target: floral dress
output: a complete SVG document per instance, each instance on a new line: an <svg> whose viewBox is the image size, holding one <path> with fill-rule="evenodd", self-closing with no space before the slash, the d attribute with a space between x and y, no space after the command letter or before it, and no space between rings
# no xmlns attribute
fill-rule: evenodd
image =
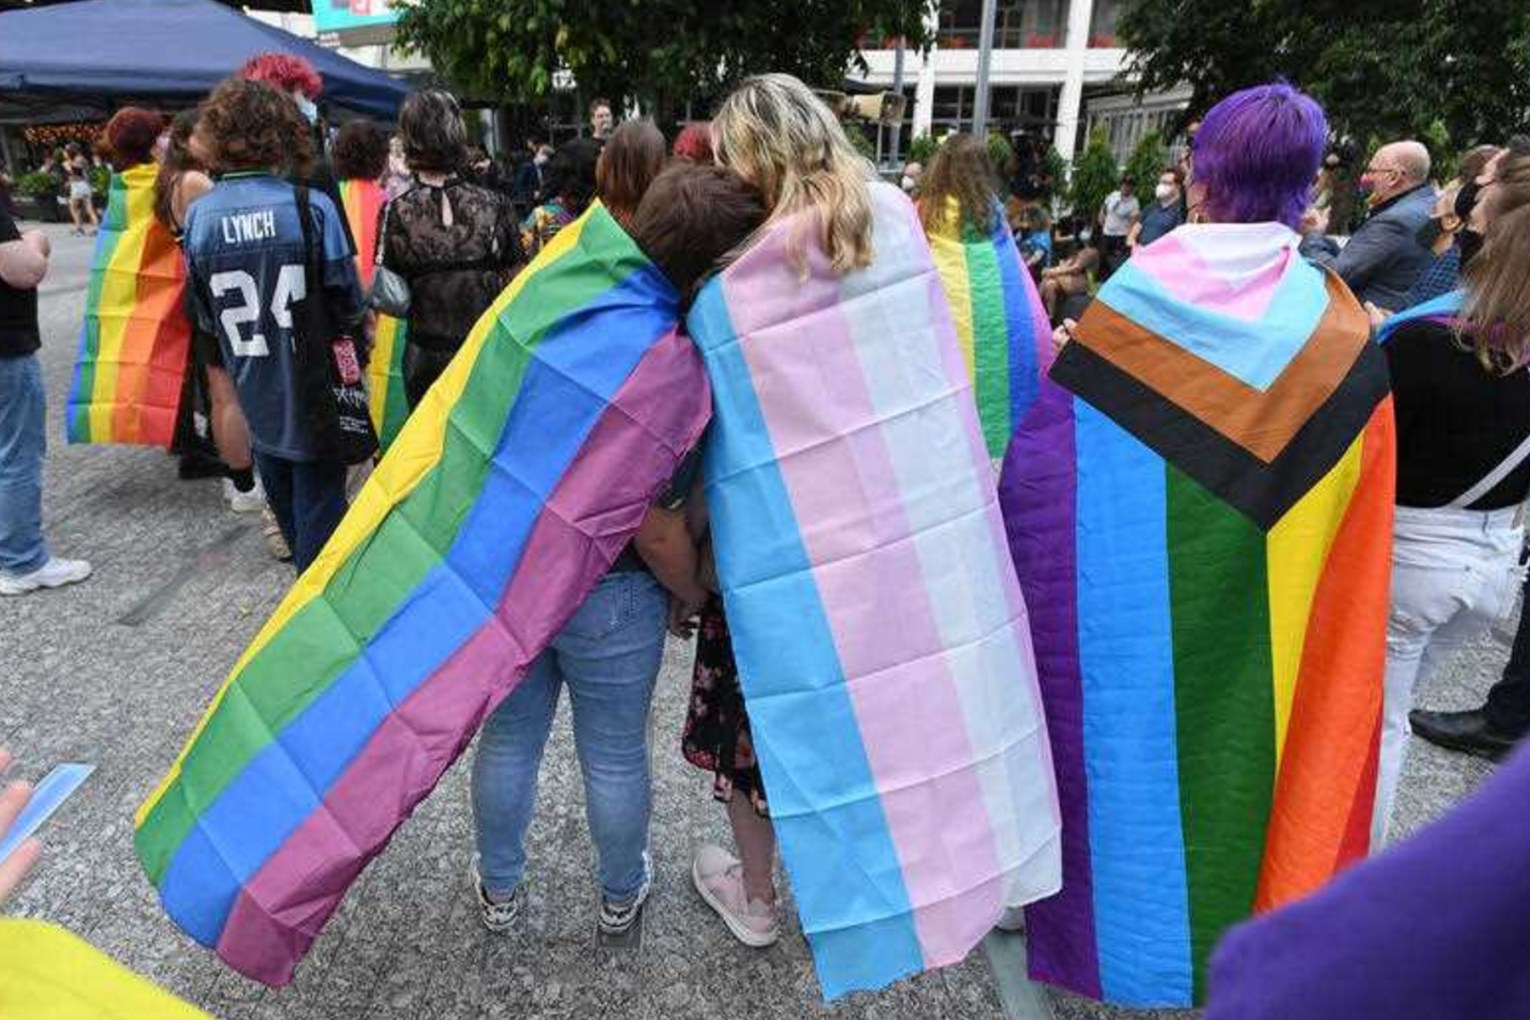
<svg viewBox="0 0 1530 1020"><path fill-rule="evenodd" d="M682 740L683 755L691 764L714 773L713 795L719 801L730 802L736 793L746 796L758 816L769 817L767 799L753 745L749 720L741 689L721 597L715 594L701 611L690 703Z"/></svg>

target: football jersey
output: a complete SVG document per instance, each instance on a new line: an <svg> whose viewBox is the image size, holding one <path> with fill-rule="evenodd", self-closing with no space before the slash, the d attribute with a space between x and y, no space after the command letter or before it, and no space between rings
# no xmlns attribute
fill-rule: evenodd
<svg viewBox="0 0 1530 1020"><path fill-rule="evenodd" d="M228 175L188 209L183 244L189 272L192 310L198 324L218 338L224 361L236 387L250 429L252 445L262 453L297 461L314 460L314 445L297 383L292 304L307 295L304 242L293 185L275 175L257 173ZM351 324L360 319L363 308L361 291L343 219L328 196L315 189L309 197L323 289L334 323Z"/></svg>

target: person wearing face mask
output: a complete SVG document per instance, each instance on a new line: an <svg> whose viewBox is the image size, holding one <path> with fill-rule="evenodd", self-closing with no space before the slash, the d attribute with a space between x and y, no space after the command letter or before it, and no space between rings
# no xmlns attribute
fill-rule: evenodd
<svg viewBox="0 0 1530 1020"><path fill-rule="evenodd" d="M517 168L512 189L512 201L518 221L525 218L544 198L546 167L551 158L552 148L544 139L533 136L527 139L527 147L532 155Z"/></svg>
<svg viewBox="0 0 1530 1020"><path fill-rule="evenodd" d="M1386 687L1374 833L1384 833L1409 734L1409 714L1414 686L1511 611L1525 571L1519 561L1524 539L1523 506L1530 491L1530 308L1523 281L1530 268L1530 155L1507 153L1491 161L1471 207L1467 228L1482 240L1481 249L1463 248L1462 289L1389 321L1380 334L1391 372L1398 437L1398 476L1391 616L1388 627ZM1488 725L1484 712L1413 715L1421 736L1447 745L1469 728L1454 724L1469 716L1482 740L1465 748L1494 757L1504 754L1516 735Z"/></svg>
<svg viewBox="0 0 1530 1020"><path fill-rule="evenodd" d="M1409 291L1433 257L1428 247L1419 242L1419 233L1430 218L1435 198L1429 179L1431 163L1427 149L1419 142L1404 139L1381 146L1371 159L1359 181L1371 213L1336 255L1325 243L1325 217L1306 218L1301 225L1306 235L1300 252L1315 263L1331 266L1363 302L1381 309L1401 309Z"/></svg>
<svg viewBox="0 0 1530 1020"><path fill-rule="evenodd" d="M1477 191L1476 181L1499 150L1496 146L1482 145L1472 149L1462 157L1457 178L1443 189L1435 204L1430 221L1420 230L1419 241L1430 249L1433 259L1407 296L1402 308L1410 308L1453 291L1460 286L1461 242L1474 246L1481 239L1469 232L1463 237L1460 232L1469 219Z"/></svg>
<svg viewBox="0 0 1530 1020"><path fill-rule="evenodd" d="M1152 243L1172 231L1183 222L1183 203L1180 171L1175 167L1166 167L1159 176L1154 192L1154 202L1144 209L1138 221L1133 224L1127 236L1128 247L1134 252L1138 248Z"/></svg>
<svg viewBox="0 0 1530 1020"><path fill-rule="evenodd" d="M917 197L923 170L922 164L915 162L909 162L904 167L900 181L900 187L904 192L912 197Z"/></svg>

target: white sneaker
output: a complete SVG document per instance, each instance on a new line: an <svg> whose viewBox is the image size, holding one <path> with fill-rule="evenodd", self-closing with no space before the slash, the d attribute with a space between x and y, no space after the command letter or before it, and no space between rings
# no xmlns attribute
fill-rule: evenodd
<svg viewBox="0 0 1530 1020"><path fill-rule="evenodd" d="M780 935L775 906L758 899L750 899L746 893L740 861L720 848L712 845L704 845L698 850L693 863L693 883L703 899L720 917L733 935L746 946L761 948L774 944Z"/></svg>
<svg viewBox="0 0 1530 1020"><path fill-rule="evenodd" d="M85 580L92 574L92 566L86 561L52 557L35 571L20 575L0 573L0 596L22 595L43 588L55 588Z"/></svg>
<svg viewBox="0 0 1530 1020"><path fill-rule="evenodd" d="M253 488L247 492L240 492L234 487L232 479L226 478L223 481L223 495L234 513L253 513L261 511L266 506L266 497L258 477Z"/></svg>
<svg viewBox="0 0 1530 1020"><path fill-rule="evenodd" d="M481 920L489 931L496 934L505 934L512 930L521 912L525 899L525 882L520 882L506 900L493 900L484 887L478 867L478 858L475 853L470 869L470 875L480 910Z"/></svg>

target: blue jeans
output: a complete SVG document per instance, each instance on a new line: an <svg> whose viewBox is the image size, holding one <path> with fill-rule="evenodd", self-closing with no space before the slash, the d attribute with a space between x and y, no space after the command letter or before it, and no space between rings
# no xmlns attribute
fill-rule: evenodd
<svg viewBox="0 0 1530 1020"><path fill-rule="evenodd" d="M345 488L347 473L346 466L338 462L322 461L302 462L289 460L255 451L254 458L269 505L291 550L295 569L301 573L313 562L339 524L348 507Z"/></svg>
<svg viewBox="0 0 1530 1020"><path fill-rule="evenodd" d="M513 891L522 879L526 861L524 839L532 819L539 767L554 718L561 685L567 684L571 698L574 735L584 781L587 819L597 852L602 893L610 902L627 903L637 894L645 878L651 791L647 733L650 704L664 645L667 601L663 589L648 572L608 573L550 645L533 663L524 679L489 718L482 731L472 774L472 794L481 877L487 891L500 897Z"/></svg>
<svg viewBox="0 0 1530 1020"><path fill-rule="evenodd" d="M45 451L45 395L39 361L35 353L16 357L0 357L0 571L13 574L28 573L41 567L50 557L41 529L42 464Z"/></svg>

